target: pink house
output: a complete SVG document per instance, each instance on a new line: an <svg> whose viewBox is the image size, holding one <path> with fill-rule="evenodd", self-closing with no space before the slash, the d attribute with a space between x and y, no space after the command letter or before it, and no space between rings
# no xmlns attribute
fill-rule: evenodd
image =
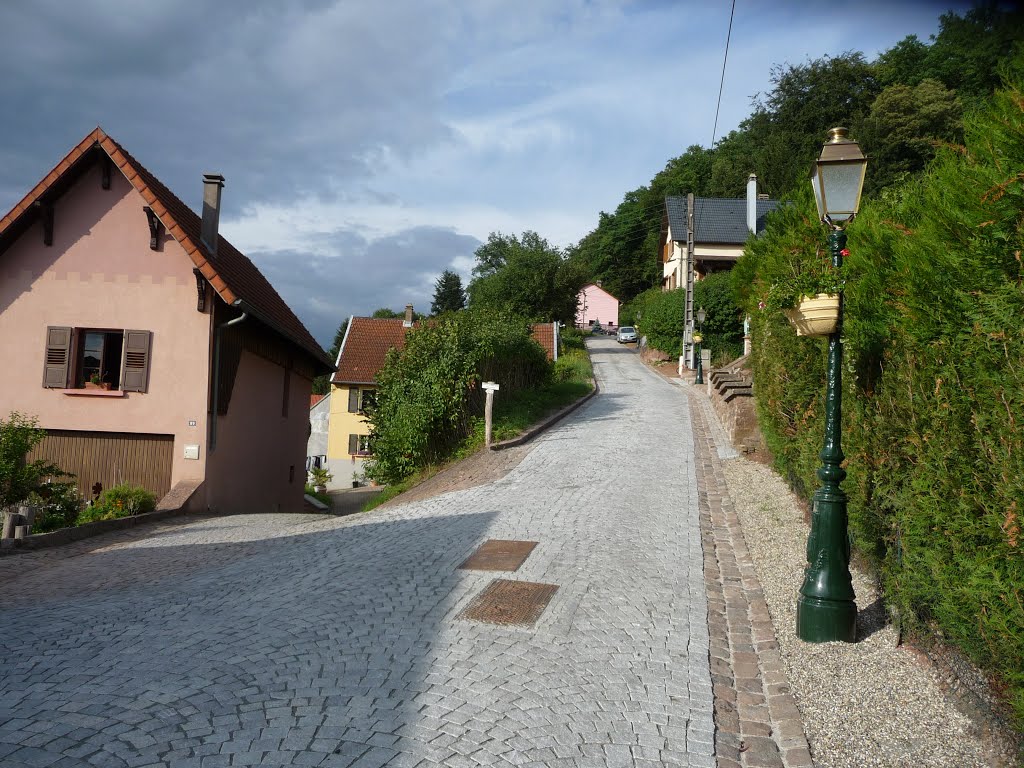
<svg viewBox="0 0 1024 768"><path fill-rule="evenodd" d="M233 512L293 511L302 507L312 377L333 371L330 359L250 260L217 233L223 176L206 175L202 216L197 215L100 128L95 129L0 221L0 357L6 364L0 391L4 419L12 409L38 418L48 437L33 453L77 475L80 489L89 497L97 483L104 488L122 482L141 485L188 509Z"/></svg>
<svg viewBox="0 0 1024 768"><path fill-rule="evenodd" d="M576 324L577 328L587 328L598 322L605 328L617 328L619 302L616 298L596 284L588 284L582 288L579 294Z"/></svg>

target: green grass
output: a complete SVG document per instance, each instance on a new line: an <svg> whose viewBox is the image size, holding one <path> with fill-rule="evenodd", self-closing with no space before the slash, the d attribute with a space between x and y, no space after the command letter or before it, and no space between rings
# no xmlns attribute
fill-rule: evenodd
<svg viewBox="0 0 1024 768"><path fill-rule="evenodd" d="M330 507L333 505L329 495L326 493L317 493L312 485L307 484L305 487L305 494L313 497Z"/></svg>

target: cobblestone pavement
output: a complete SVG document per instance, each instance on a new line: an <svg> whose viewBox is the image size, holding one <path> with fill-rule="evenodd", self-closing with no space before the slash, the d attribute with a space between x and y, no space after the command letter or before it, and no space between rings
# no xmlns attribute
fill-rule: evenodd
<svg viewBox="0 0 1024 768"><path fill-rule="evenodd" d="M593 348L602 394L538 439L519 465L496 482L353 517L261 516L213 518L162 526L147 537L111 537L12 574L8 565L0 592L0 763L4 766L220 766L231 765L418 766L710 766L715 764L707 605L690 416L685 393L642 366L631 351L603 339ZM458 619L459 612L497 576L559 586L534 628L501 627ZM499 574L457 570L458 565L488 537L540 542L518 572Z"/></svg>

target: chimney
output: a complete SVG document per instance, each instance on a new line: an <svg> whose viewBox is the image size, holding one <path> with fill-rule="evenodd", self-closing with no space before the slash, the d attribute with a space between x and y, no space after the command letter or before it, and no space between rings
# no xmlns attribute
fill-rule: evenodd
<svg viewBox="0 0 1024 768"><path fill-rule="evenodd" d="M405 308L405 313L403 325L406 328L411 328L413 325L413 304L407 304Z"/></svg>
<svg viewBox="0 0 1024 768"><path fill-rule="evenodd" d="M219 219L222 189L224 185L224 177L219 174L208 174L203 174L204 191L201 230L201 239L211 256L216 256L219 231Z"/></svg>
<svg viewBox="0 0 1024 768"><path fill-rule="evenodd" d="M747 203L746 210L746 219L748 230L752 233L756 233L757 227L757 178L755 174L750 174L748 178L746 199Z"/></svg>

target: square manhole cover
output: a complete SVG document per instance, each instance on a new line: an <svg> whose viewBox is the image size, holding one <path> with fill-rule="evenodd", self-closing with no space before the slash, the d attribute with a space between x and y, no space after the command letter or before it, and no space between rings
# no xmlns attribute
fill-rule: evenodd
<svg viewBox="0 0 1024 768"><path fill-rule="evenodd" d="M536 546L538 542L510 540L488 540L483 544L465 561L460 565L458 569L490 571L517 571Z"/></svg>
<svg viewBox="0 0 1024 768"><path fill-rule="evenodd" d="M493 624L512 626L532 626L538 619L558 589L556 585L496 579L465 608L458 618Z"/></svg>

